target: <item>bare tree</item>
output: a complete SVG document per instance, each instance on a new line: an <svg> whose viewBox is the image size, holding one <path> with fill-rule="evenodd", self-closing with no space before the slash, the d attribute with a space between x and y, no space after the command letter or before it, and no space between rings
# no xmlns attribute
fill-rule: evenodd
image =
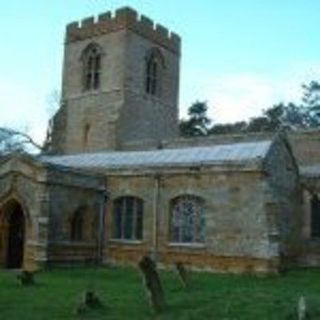
<svg viewBox="0 0 320 320"><path fill-rule="evenodd" d="M61 93L59 90L55 89L49 94L47 99L48 105L46 110L48 115L48 122L46 134L46 137L43 144L42 149L41 151L45 153L50 153L52 145L52 135L54 118L57 113L57 112L62 106L62 98Z"/></svg>
<svg viewBox="0 0 320 320"><path fill-rule="evenodd" d="M47 102L47 106L46 111L48 115L48 118L51 119L61 106L61 93L59 90L55 89L48 95Z"/></svg>
<svg viewBox="0 0 320 320"><path fill-rule="evenodd" d="M37 143L30 135L25 132L20 131L10 128L4 127L0 127L0 154L2 154L16 151L23 152L27 152L33 149L33 150L42 151L43 146Z"/></svg>

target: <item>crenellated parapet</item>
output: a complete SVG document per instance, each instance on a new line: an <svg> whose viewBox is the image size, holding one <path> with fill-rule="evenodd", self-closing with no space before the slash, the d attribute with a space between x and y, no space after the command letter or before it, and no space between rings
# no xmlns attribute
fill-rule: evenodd
<svg viewBox="0 0 320 320"><path fill-rule="evenodd" d="M69 43L79 41L97 36L99 36L124 29L128 29L159 44L176 53L180 54L181 41L180 37L166 28L159 24L155 24L151 19L143 15L139 16L136 11L128 7L117 9L113 16L111 12L107 12L99 15L97 19L90 17L84 19L80 22L74 22L67 25L66 32L66 42Z"/></svg>

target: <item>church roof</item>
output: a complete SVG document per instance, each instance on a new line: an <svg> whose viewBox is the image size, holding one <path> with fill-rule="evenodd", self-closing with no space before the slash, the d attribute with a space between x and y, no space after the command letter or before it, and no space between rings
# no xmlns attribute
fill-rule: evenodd
<svg viewBox="0 0 320 320"><path fill-rule="evenodd" d="M234 165L255 164L259 163L265 158L272 143L271 140L263 141L240 143L226 144L198 147L193 147L174 149L166 149L147 151L118 151L95 153L88 153L71 155L55 156L42 156L40 160L46 163L76 168L91 169L112 169L116 170L121 169L135 169L168 167L184 167L218 165Z"/></svg>
<svg viewBox="0 0 320 320"><path fill-rule="evenodd" d="M319 178L320 176L320 164L316 165L306 166L300 166L299 171L300 169L301 176L305 178Z"/></svg>

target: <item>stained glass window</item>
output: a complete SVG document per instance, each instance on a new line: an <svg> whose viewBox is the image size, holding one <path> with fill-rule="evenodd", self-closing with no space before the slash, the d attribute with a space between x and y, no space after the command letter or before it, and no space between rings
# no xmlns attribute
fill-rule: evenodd
<svg viewBox="0 0 320 320"><path fill-rule="evenodd" d="M203 243L205 240L205 218L204 201L200 198L196 196L189 195L185 195L174 199L171 204L171 241L178 243Z"/></svg>
<svg viewBox="0 0 320 320"><path fill-rule="evenodd" d="M123 197L119 198L114 201L113 218L113 239L142 240L143 228L143 201L137 197Z"/></svg>

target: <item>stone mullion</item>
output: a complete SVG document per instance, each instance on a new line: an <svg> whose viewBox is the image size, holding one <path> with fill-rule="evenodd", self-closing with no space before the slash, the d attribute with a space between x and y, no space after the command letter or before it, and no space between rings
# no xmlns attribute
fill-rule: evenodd
<svg viewBox="0 0 320 320"><path fill-rule="evenodd" d="M178 199L178 207L180 214L180 223L178 237L178 242L181 243L182 241L183 229L184 221L184 217L181 211L181 207L180 209L181 203L180 204Z"/></svg>
<svg viewBox="0 0 320 320"><path fill-rule="evenodd" d="M95 64L93 57L92 60L92 64L89 72L90 74L90 86L89 90L92 90L94 87L94 62Z"/></svg>
<svg viewBox="0 0 320 320"><path fill-rule="evenodd" d="M122 202L121 205L121 217L122 215L121 224L121 239L125 239L125 230L126 216L127 202L125 198L123 198L121 202Z"/></svg>
<svg viewBox="0 0 320 320"><path fill-rule="evenodd" d="M133 209L132 216L132 239L135 240L137 239L137 209L138 211L137 206L138 205L137 202L138 202L137 199L133 199L133 206L132 211Z"/></svg>
<svg viewBox="0 0 320 320"><path fill-rule="evenodd" d="M199 225L198 204L195 200L192 205L193 212L192 213L193 223L193 227L192 238L191 242L198 242L198 233Z"/></svg>

